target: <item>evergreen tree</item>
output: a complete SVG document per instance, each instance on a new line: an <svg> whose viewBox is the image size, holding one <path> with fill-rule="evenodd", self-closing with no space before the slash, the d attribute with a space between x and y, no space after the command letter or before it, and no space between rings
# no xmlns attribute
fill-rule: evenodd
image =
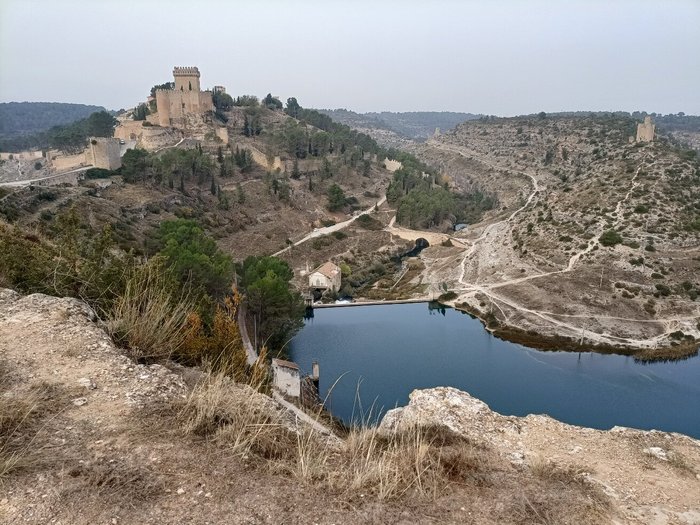
<svg viewBox="0 0 700 525"><path fill-rule="evenodd" d="M301 174L300 173L299 168L298 159L295 158L293 162L292 172L291 174L291 178L297 180L299 179Z"/></svg>
<svg viewBox="0 0 700 525"><path fill-rule="evenodd" d="M337 211L343 208L347 204L347 199L342 189L336 184L332 184L329 188L327 192L328 202L328 206L327 206L330 211Z"/></svg>

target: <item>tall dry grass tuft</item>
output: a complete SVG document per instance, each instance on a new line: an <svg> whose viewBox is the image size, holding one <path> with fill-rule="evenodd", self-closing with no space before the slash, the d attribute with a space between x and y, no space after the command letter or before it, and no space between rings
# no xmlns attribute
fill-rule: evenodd
<svg viewBox="0 0 700 525"><path fill-rule="evenodd" d="M26 436L26 430L38 411L40 403L40 396L38 392L30 392L23 396L11 395L4 393L0 396L0 482L12 472L26 463L30 455L31 450L28 442L32 440Z"/></svg>
<svg viewBox="0 0 700 525"><path fill-rule="evenodd" d="M610 512L610 500L599 486L590 481L586 473L587 469L573 466L563 466L549 460L535 458L530 465L531 480L519 497L512 500L512 513L519 521L526 522L550 524L595 524L605 522Z"/></svg>
<svg viewBox="0 0 700 525"><path fill-rule="evenodd" d="M375 427L359 427L351 430L338 446L311 430L305 430L298 435L296 462L292 469L293 475L306 482L325 485L331 490L340 492L350 497L361 492L374 495L380 500L397 499L409 494L413 497L432 499L443 493L449 484L473 482L479 486L487 476L483 468L490 462L482 456L488 456L489 452L484 449L478 450L465 440L454 436L448 430L417 426L394 435L384 435Z"/></svg>
<svg viewBox="0 0 700 525"><path fill-rule="evenodd" d="M107 324L112 337L120 344L126 347L131 357L137 360L165 358L178 351L185 339L185 325L189 312L193 310L193 303L187 292L174 290L172 281L164 268L162 259L154 258L146 264L135 269L127 281L124 292L117 300L108 318Z"/></svg>
<svg viewBox="0 0 700 525"><path fill-rule="evenodd" d="M244 457L256 456L264 459L291 460L294 455L296 436L285 424L280 413L275 409L271 400L247 385L237 385L223 372L209 374L203 381L194 388L178 415L183 429L186 434L213 441L229 450L232 454Z"/></svg>
<svg viewBox="0 0 700 525"><path fill-rule="evenodd" d="M12 384L2 362L0 362L0 482L15 470L38 464L41 460L41 446L37 445L36 441L45 419L49 416L61 410L67 402L65 393L61 390L42 383L26 386Z"/></svg>

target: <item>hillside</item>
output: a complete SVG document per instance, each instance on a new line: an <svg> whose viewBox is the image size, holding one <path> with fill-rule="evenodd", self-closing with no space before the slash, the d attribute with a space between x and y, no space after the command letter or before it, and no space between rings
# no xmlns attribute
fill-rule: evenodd
<svg viewBox="0 0 700 525"><path fill-rule="evenodd" d="M94 112L105 111L104 107L80 104L45 102L10 102L8 103L0 103L0 138L9 138L16 135L29 134L47 130L54 126L68 124L87 117Z"/></svg>
<svg viewBox="0 0 700 525"><path fill-rule="evenodd" d="M473 120L482 116L469 113L449 112L444 111L442 112L392 112L366 113L366 117L375 118L385 123L389 128L406 137L416 140L421 140L429 138L435 133L436 129L445 132L466 121Z"/></svg>
<svg viewBox="0 0 700 525"><path fill-rule="evenodd" d="M381 144L387 147L394 147L399 148L408 146L412 140L422 141L432 136L436 130L446 131L465 121L479 118L479 115L467 113L445 112L374 112L361 114L344 109L320 109L318 111L331 117L336 121L347 125L371 136Z"/></svg>
<svg viewBox="0 0 700 525"><path fill-rule="evenodd" d="M695 352L700 334L700 291L699 164L696 152L675 146L662 135L652 144L631 144L628 140L637 122L624 116L562 117L538 116L507 119L492 118L464 123L453 131L412 149L424 160L443 170L458 187L476 184L496 194L502 207L484 220L457 235L469 248L434 263L428 273L448 283L458 297L454 302L484 318L492 328L509 337L536 345L543 335L568 337L553 344L575 348L578 344L610 346L653 349L661 346Z"/></svg>

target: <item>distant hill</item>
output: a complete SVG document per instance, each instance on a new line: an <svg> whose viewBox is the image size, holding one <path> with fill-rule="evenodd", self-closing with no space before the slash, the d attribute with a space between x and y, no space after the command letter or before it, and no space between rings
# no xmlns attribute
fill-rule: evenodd
<svg viewBox="0 0 700 525"><path fill-rule="evenodd" d="M469 113L447 112L374 112L361 114L345 109L321 109L317 111L327 115L337 121L357 129L375 129L392 131L402 137L414 140L425 140L434 134L436 127L445 132L463 122L479 118L482 116Z"/></svg>
<svg viewBox="0 0 700 525"><path fill-rule="evenodd" d="M7 103L0 103L0 136L8 138L13 136L29 134L47 130L54 126L68 124L87 117L94 112L105 111L103 107L99 106L79 104L46 102L11 102Z"/></svg>

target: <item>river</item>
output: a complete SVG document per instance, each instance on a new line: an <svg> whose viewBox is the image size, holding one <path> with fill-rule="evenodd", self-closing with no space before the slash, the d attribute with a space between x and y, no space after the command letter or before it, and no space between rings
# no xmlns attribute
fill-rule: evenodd
<svg viewBox="0 0 700 525"><path fill-rule="evenodd" d="M563 422L601 429L619 426L680 432L700 439L700 356L678 362L638 363L631 357L590 353L540 351L498 339L487 332L479 321L450 308L431 309L427 303L317 309L290 344L290 357L308 374L315 359L320 363L320 392L331 412L348 423L364 418L374 421L388 409L406 404L411 390L441 386L452 386L468 392L487 403L493 410L506 415L546 414Z"/></svg>

